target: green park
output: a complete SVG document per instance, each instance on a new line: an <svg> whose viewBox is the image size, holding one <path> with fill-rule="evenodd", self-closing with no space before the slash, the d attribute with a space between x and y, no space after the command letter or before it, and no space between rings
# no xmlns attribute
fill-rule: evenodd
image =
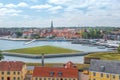
<svg viewBox="0 0 120 80"><path fill-rule="evenodd" d="M47 46L49 45L45 46L41 46L26 48L17 49L9 50L4 51L7 52L17 53L26 54L33 54L38 55L43 53L46 54L58 54L67 53L65 54L69 53L73 53L80 52L80 51L68 49L59 47L51 46Z"/></svg>

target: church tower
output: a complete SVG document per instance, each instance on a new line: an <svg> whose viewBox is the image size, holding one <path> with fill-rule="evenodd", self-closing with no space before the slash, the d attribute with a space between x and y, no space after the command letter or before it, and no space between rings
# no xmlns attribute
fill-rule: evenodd
<svg viewBox="0 0 120 80"><path fill-rule="evenodd" d="M51 21L51 32L53 32L53 21Z"/></svg>

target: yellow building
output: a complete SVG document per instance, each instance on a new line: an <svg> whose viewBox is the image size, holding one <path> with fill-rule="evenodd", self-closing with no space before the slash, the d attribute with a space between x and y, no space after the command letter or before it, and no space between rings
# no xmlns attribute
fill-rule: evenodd
<svg viewBox="0 0 120 80"><path fill-rule="evenodd" d="M89 72L89 76L90 80L120 80L120 61L114 61L100 60L91 60Z"/></svg>
<svg viewBox="0 0 120 80"><path fill-rule="evenodd" d="M22 62L18 61L15 62L11 61L7 62L9 61L3 61L1 62L0 63L0 80L24 80L25 79L25 75L27 71L26 68L26 64Z"/></svg>
<svg viewBox="0 0 120 80"><path fill-rule="evenodd" d="M78 80L78 69L75 67L70 65L74 65L70 62L68 63L63 67L35 67L33 72L32 79L33 80Z"/></svg>

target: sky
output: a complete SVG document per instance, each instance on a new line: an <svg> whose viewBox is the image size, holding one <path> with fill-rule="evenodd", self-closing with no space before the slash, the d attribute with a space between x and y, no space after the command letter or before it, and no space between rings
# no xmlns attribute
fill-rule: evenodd
<svg viewBox="0 0 120 80"><path fill-rule="evenodd" d="M0 0L0 27L49 27L52 20L54 23L54 27L72 27L77 26L75 27L92 26L90 27L99 26L107 26L120 27L120 0Z"/></svg>

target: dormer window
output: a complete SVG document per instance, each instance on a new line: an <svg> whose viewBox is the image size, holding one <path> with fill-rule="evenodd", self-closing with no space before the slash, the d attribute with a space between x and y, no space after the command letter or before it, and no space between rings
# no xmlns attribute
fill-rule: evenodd
<svg viewBox="0 0 120 80"><path fill-rule="evenodd" d="M102 72L106 71L105 70L105 66L100 66L101 73Z"/></svg>
<svg viewBox="0 0 120 80"><path fill-rule="evenodd" d="M53 76L54 74L54 72L52 70L50 73L50 76Z"/></svg>
<svg viewBox="0 0 120 80"><path fill-rule="evenodd" d="M58 76L62 76L62 72L58 72Z"/></svg>

